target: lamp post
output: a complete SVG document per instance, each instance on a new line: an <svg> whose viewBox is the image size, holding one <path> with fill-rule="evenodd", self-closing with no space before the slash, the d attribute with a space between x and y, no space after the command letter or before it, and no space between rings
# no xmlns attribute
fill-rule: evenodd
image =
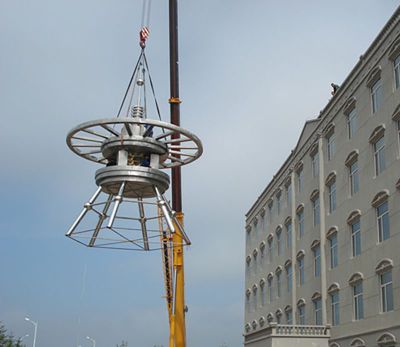
<svg viewBox="0 0 400 347"><path fill-rule="evenodd" d="M88 336L85 337L92 342L93 346L94 347L96 347L96 343L95 339L92 338Z"/></svg>
<svg viewBox="0 0 400 347"><path fill-rule="evenodd" d="M33 347L36 347L36 338L37 334L38 322L36 322L32 321L29 317L25 317L25 320L33 324L34 326L34 332Z"/></svg>

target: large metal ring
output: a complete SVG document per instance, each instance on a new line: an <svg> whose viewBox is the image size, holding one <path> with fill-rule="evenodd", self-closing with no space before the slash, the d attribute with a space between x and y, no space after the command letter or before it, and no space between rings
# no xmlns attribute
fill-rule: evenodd
<svg viewBox="0 0 400 347"><path fill-rule="evenodd" d="M160 168L169 168L184 165L192 162L201 156L203 150L201 141L196 135L182 128L172 124L156 120L137 118L123 118L102 119L86 122L81 124L74 128L68 133L66 141L68 146L73 152L82 157L91 161L103 164L107 164L107 159L103 156L102 149L102 144L106 141L113 137L120 137L122 129L124 138L131 128L129 125L142 125L147 128L152 127L153 136L151 138L168 147L168 155L162 163L160 163Z"/></svg>

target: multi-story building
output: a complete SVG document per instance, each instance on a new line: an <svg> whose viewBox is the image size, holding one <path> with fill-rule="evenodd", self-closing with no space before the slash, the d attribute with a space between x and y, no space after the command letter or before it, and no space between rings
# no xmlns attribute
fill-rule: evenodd
<svg viewBox="0 0 400 347"><path fill-rule="evenodd" d="M246 215L246 253L244 342L246 346L261 346L260 342L270 323L290 325L331 325L330 346L398 346L400 339L400 9L399 7L322 111L317 119L307 121L295 148Z"/></svg>

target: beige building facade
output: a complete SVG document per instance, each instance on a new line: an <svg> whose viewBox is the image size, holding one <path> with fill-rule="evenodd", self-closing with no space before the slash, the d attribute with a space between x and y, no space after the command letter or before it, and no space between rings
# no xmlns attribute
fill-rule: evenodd
<svg viewBox="0 0 400 347"><path fill-rule="evenodd" d="M245 303L244 344L250 347L263 346L262 337L271 330L270 323L279 325L330 326L329 347L400 346L400 7L393 15L322 111L317 119L307 121L295 148L269 184L246 214Z"/></svg>

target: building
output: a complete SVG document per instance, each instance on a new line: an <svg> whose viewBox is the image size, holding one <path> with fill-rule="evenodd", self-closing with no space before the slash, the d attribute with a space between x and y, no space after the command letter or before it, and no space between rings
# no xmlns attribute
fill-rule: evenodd
<svg viewBox="0 0 400 347"><path fill-rule="evenodd" d="M295 148L246 215L246 252L244 344L249 347L261 346L263 335L275 325L330 325L330 347L400 346L400 88L400 11L399 7L322 111L317 119L307 121Z"/></svg>

